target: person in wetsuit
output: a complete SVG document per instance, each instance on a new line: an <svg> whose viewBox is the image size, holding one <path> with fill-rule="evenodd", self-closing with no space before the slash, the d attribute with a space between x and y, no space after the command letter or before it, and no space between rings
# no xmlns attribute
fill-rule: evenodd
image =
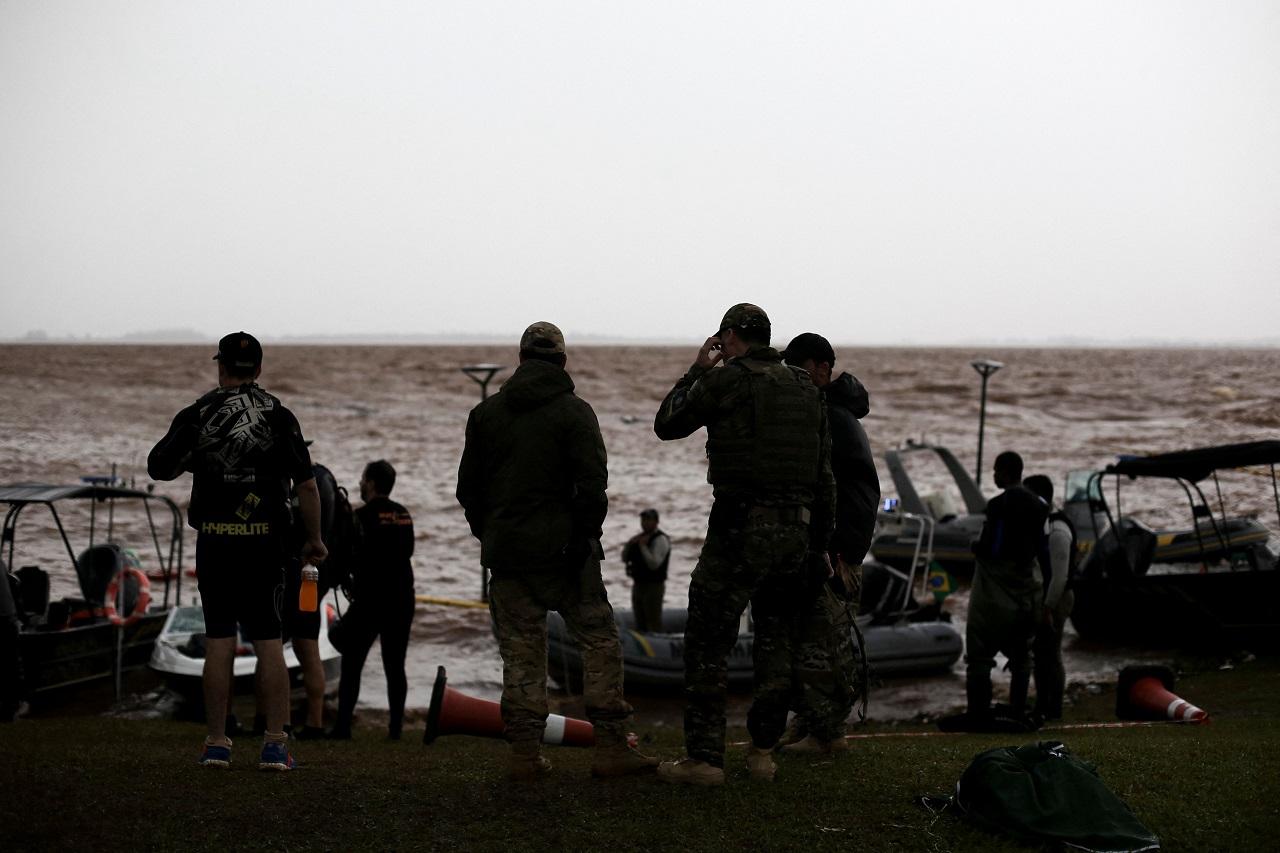
<svg viewBox="0 0 1280 853"><path fill-rule="evenodd" d="M320 531L320 503L309 455L296 417L275 397L256 384L262 365L262 347L253 336L239 331L222 338L217 351L219 386L177 414L168 432L148 455L148 473L155 480L174 480L186 472L194 474L187 523L197 531L196 570L205 622L206 646L203 680L207 727L202 766L225 768L231 763L231 743L226 734L226 707L232 684L232 668L239 622L252 642L259 660L266 727L259 768L286 771L294 766L284 729L289 709L289 682L281 643L281 602L290 526L289 481L297 488L306 535L299 554L301 561L318 564L328 555Z"/></svg>
<svg viewBox="0 0 1280 853"><path fill-rule="evenodd" d="M407 689L405 663L415 605L414 575L411 563L415 540L412 518L406 508L389 498L397 477L394 467L383 459L367 464L358 487L364 504L355 511L356 538L352 577L352 602L342 620L348 639L343 652L337 721L328 737L335 739L350 739L355 708L359 694L363 667L374 639L380 639L381 655L387 687L389 714L388 737L398 741L401 736Z"/></svg>

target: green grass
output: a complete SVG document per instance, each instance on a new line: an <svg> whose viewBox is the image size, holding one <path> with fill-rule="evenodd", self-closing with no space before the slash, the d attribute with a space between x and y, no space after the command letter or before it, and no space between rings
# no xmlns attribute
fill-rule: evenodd
<svg viewBox="0 0 1280 853"><path fill-rule="evenodd" d="M0 726L0 848L15 851L82 848L100 850L223 850L248 848L296 851L454 849L483 850L927 850L976 851L1025 849L974 830L950 815L936 819L912 803L915 795L948 791L973 756L986 748L1035 740L1037 735L890 737L855 741L851 752L835 759L783 758L776 783L762 786L747 781L740 750L730 751L730 783L720 790L668 787L654 778L595 781L588 776L590 751L550 748L555 771L535 785L514 785L504 780L504 743L454 735L422 747L418 730L399 743L384 741L380 730L364 729L353 743L302 743L295 748L306 768L282 775L255 770L257 743L248 737L236 744L234 768L223 773L195 767L203 729L194 723L65 716ZM1176 692L1213 714L1211 725L1041 732L1038 738L1063 740L1075 754L1097 765L1102 778L1163 841L1167 850L1274 850L1280 833L1280 660L1252 660L1231 670L1183 674ZM1072 705L1067 722L1113 720L1114 695L1105 692ZM681 750L679 730L664 726L644 735L646 750L672 758ZM925 730L920 725L871 731Z"/></svg>

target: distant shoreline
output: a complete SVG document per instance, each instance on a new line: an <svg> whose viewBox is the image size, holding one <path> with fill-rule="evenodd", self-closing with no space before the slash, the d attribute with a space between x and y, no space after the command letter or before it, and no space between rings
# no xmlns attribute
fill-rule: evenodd
<svg viewBox="0 0 1280 853"><path fill-rule="evenodd" d="M1280 348L1280 338L1235 342L1205 341L1116 340L1059 338L1040 341L992 339L943 343L910 342L889 344L832 340L834 346L853 349L900 350L936 349L961 350L985 349L1076 350L1270 350ZM294 336L275 337L262 335L263 344L274 346L430 346L447 347L514 346L511 336L483 335L471 336L388 336L384 335ZM216 346L217 337L113 337L109 338L47 337L0 338L0 346ZM576 346L656 347L696 347L702 342L689 339L667 338L619 338L579 334L569 341Z"/></svg>

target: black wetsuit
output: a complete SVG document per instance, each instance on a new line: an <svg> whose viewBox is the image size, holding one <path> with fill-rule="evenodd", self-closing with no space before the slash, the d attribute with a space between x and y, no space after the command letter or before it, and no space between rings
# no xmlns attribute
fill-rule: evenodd
<svg viewBox="0 0 1280 853"><path fill-rule="evenodd" d="M361 673L373 640L380 638L382 659L387 685L390 714L389 732L395 738L400 734L407 691L407 680L404 667L414 610L414 578L410 559L414 549L414 533L411 516L404 507L386 497L376 497L355 511L357 538L354 565L354 599L343 619L347 640L343 654L339 709L334 731L349 734L360 687Z"/></svg>

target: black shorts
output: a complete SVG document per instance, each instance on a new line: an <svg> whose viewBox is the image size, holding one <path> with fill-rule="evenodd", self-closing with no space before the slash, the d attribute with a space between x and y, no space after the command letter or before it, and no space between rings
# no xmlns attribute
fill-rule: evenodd
<svg viewBox="0 0 1280 853"><path fill-rule="evenodd" d="M211 639L236 637L238 623L250 641L277 639L281 637L281 601L284 589L284 555L279 540L274 537L223 536L201 533L197 535L196 552L197 581L203 607L207 637Z"/></svg>
<svg viewBox="0 0 1280 853"><path fill-rule="evenodd" d="M324 606L321 602L315 611L308 612L300 611L298 607L302 568L301 560L291 558L286 561L284 594L282 611L283 621L283 636L287 639L297 639L318 640L320 628L320 614ZM324 591L321 587L318 591L317 600L323 597Z"/></svg>

